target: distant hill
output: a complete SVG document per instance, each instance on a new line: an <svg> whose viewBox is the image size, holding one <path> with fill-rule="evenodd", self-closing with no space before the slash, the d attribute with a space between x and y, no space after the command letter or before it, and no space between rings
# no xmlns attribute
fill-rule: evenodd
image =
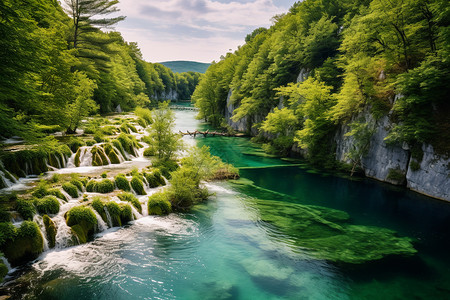
<svg viewBox="0 0 450 300"><path fill-rule="evenodd" d="M209 63L203 63L191 61L168 61L159 63L169 68L174 72L180 73L192 71L194 72L205 73L207 69L210 65Z"/></svg>

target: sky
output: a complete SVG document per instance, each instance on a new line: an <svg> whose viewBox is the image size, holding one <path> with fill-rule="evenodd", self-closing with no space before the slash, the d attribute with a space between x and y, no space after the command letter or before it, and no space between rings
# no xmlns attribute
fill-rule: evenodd
<svg viewBox="0 0 450 300"><path fill-rule="evenodd" d="M244 44L245 36L258 27L270 27L272 17L278 14L285 13L296 1L290 0L161 0L120 0L118 7L121 15L126 15L126 19L115 26L115 30L120 31L127 42L137 42L146 61L153 62L160 62L176 60L188 60L202 62L218 61L220 57L228 52L236 50L238 46Z"/></svg>

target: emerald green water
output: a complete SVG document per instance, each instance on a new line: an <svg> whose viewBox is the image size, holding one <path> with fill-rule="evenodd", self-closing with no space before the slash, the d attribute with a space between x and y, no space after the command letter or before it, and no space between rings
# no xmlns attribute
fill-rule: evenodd
<svg viewBox="0 0 450 300"><path fill-rule="evenodd" d="M19 269L4 289L10 293L13 299L446 299L450 298L450 233L450 204L369 180L351 181L340 177L321 175L304 166L293 165L279 159L260 156L261 152L245 138L210 137L196 139L198 145L210 145L212 153L239 167L242 180L235 182L210 183L207 187L217 195L185 214L172 214L166 217L145 217L124 228L104 232L91 243L57 251L48 252L27 267ZM381 260L356 264L343 262L353 250L357 258L365 258L379 250L402 249L397 243L405 242L409 236L418 252L414 255L393 255ZM203 126L193 119L194 112L177 112L177 130ZM335 236L340 237L337 243L330 243ZM397 236L388 230L398 231Z"/></svg>

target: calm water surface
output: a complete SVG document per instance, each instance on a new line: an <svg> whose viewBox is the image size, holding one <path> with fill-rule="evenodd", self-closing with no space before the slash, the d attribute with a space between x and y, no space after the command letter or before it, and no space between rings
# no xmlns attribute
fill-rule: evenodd
<svg viewBox="0 0 450 300"><path fill-rule="evenodd" d="M343 178L318 174L303 166L293 166L283 160L252 155L259 150L246 139L216 137L197 140L200 145L207 144L213 153L242 168L240 172L242 177L252 181L256 187L273 194L278 204L291 203L322 206L346 211L350 216L352 224L384 227L397 231L399 235L413 238L418 255L407 258L396 257L355 266L336 264L312 258L298 247L294 237L260 220L261 210L254 200L260 195L233 183L209 183L208 188L217 195L187 214L172 214L166 217L145 217L124 228L106 231L88 244L57 251L47 252L35 262L17 271L6 287L13 299L319 299L450 299L450 204L421 196L411 192L368 180L351 181ZM194 118L194 112L177 112L177 130L192 130L201 126ZM193 139L186 138L188 143L193 143Z"/></svg>

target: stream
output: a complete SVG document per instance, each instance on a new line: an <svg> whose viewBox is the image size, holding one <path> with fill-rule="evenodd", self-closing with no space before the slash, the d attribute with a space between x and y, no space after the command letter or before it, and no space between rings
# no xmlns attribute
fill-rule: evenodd
<svg viewBox="0 0 450 300"><path fill-rule="evenodd" d="M221 137L195 138L184 136L185 143L209 146L213 154L240 168L241 180L234 182L214 182L205 184L215 194L207 202L196 206L189 213L173 214L163 217L142 215L123 228L111 228L98 233L94 241L81 245L67 248L61 247L44 252L36 261L11 271L1 289L15 299L285 299L450 299L450 204L420 195L404 189L366 179L351 180L317 171L302 163L294 163L263 155L258 147L245 138ZM396 231L399 237L409 237L418 253L412 256L390 256L382 260L350 264L323 259L299 245L302 241L296 233L274 225L281 221L268 222L268 215L285 207L306 208L323 207L348 213L351 226L379 227ZM195 119L195 111L176 111L176 131L205 129L206 125ZM132 164L140 167L149 163L140 153L139 157L116 166L82 167L84 171L120 168ZM303 221L296 214L286 210L281 216L288 225ZM55 170L55 172L73 172L80 168ZM374 238L367 243L378 244L378 240Z"/></svg>

